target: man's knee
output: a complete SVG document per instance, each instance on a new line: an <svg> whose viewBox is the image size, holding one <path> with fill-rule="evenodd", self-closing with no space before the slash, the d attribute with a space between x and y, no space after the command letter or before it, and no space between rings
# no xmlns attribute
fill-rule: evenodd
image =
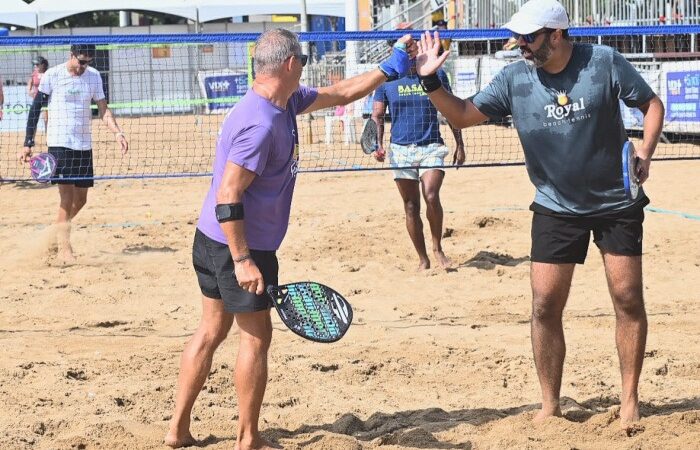
<svg viewBox="0 0 700 450"><path fill-rule="evenodd" d="M428 205L435 207L435 206L439 206L440 202L439 191L430 189L432 190L425 191L424 196L425 200Z"/></svg>
<svg viewBox="0 0 700 450"><path fill-rule="evenodd" d="M628 287L630 288L613 290L612 297L616 314L618 317L622 316L630 318L642 318L646 316L642 291L633 287Z"/></svg>
<svg viewBox="0 0 700 450"><path fill-rule="evenodd" d="M202 329L201 336L201 342L202 346L209 349L214 350L225 340L228 334L228 328L207 327Z"/></svg>
<svg viewBox="0 0 700 450"><path fill-rule="evenodd" d="M246 347L252 351L259 354L266 354L270 347L272 338L272 326L270 322L269 326L260 329L253 333L242 330L240 337L240 345Z"/></svg>
<svg viewBox="0 0 700 450"><path fill-rule="evenodd" d="M532 312L532 317L533 321L544 322L557 321L561 321L564 307L565 299L562 299L557 296L550 293L542 293L533 295Z"/></svg>
<svg viewBox="0 0 700 450"><path fill-rule="evenodd" d="M420 213L420 206L419 202L412 200L406 200L408 201L404 201L404 207L406 215L412 217L418 216Z"/></svg>

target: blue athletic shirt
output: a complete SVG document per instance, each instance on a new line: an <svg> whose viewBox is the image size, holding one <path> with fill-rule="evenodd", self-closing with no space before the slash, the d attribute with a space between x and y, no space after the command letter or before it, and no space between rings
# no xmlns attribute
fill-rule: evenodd
<svg viewBox="0 0 700 450"><path fill-rule="evenodd" d="M430 101L427 95L422 89L417 74L411 74L401 79L385 83L376 90L374 96L374 101L388 103L392 122L391 131L391 143L402 145L409 145L413 144L422 146L434 143L445 144L440 135L436 109ZM446 73L440 69L437 74L445 88L451 92L451 88Z"/></svg>
<svg viewBox="0 0 700 450"><path fill-rule="evenodd" d="M631 206L642 206L649 202L642 189L635 201L628 200L623 187L621 149L627 138L620 111L620 99L629 107L637 107L651 100L655 94L637 71L621 54L609 47L576 43L567 67L558 74L550 74L523 61L514 62L500 71L488 86L473 97L472 102L484 114L495 119L511 115L524 150L528 174L536 189L535 203L556 213L568 215L590 215L622 210Z"/></svg>

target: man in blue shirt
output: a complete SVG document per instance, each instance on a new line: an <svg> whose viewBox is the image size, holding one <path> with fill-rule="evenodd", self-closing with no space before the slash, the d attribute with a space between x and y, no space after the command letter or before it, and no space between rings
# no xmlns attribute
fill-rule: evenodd
<svg viewBox="0 0 700 450"><path fill-rule="evenodd" d="M442 268L449 268L450 262L444 253L441 244L443 224L443 211L439 195L444 176L444 170L432 167L445 165L444 159L449 152L440 134L437 111L420 85L414 68L408 75L401 79L383 84L375 91L372 118L377 123L378 133L378 150L372 154L379 161L383 161L386 153L383 145L384 125L384 115L388 104L392 123L389 156L390 166L397 168L393 170L395 181L404 204L407 230L419 257L419 270L428 269L430 265L423 234L423 225L420 214L420 183L426 204L427 216L431 231L433 254ZM460 130L450 126L456 142L456 147L451 164L462 165L465 159L464 146ZM439 70L438 74L444 86L449 89L449 81L444 71ZM395 43L390 40L390 47Z"/></svg>
<svg viewBox="0 0 700 450"><path fill-rule="evenodd" d="M635 201L626 198L622 177L621 149L627 138L621 117L619 99L644 113L643 143L638 147L637 177L642 184L648 177L651 159L663 127L664 105L639 74L624 57L609 47L574 43L568 37L568 16L563 6L555 0L532 0L522 6L505 27L513 33L524 59L506 66L487 87L468 100L459 99L441 87L436 71L444 63L445 56L438 56L439 36L424 35L416 64L422 85L437 108L454 124L461 127L477 125L489 118L512 117L523 147L529 176L536 189L532 210L531 288L533 293L532 328L533 352L543 397L542 408L535 418L536 422L561 413L559 399L565 349L562 320L575 266L584 262L591 234L603 257L607 281L616 316L616 341L622 378L621 421L624 429L639 418L638 386L648 328L643 298L642 267L643 207L650 202L641 189Z"/></svg>

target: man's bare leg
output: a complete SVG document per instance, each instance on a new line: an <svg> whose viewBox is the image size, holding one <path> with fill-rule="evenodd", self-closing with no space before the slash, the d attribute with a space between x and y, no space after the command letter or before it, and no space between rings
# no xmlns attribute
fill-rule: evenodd
<svg viewBox="0 0 700 450"><path fill-rule="evenodd" d="M73 201L71 211L70 220L73 220L80 211L85 205L87 201L88 188L78 187L74 187L73 192Z"/></svg>
<svg viewBox="0 0 700 450"><path fill-rule="evenodd" d="M257 312L236 314L236 319L240 332L240 345L235 370L235 384L239 407L239 417L237 442L235 446L235 450L253 450L279 448L264 440L259 433L258 422L267 382L268 370L268 352L272 335L272 327L269 310Z"/></svg>
<svg viewBox="0 0 700 450"><path fill-rule="evenodd" d="M58 186L60 199L59 208L56 221L56 231L58 251L58 255L61 260L67 263L73 263L75 259L70 241L71 222L75 192L75 186L70 184L59 184Z"/></svg>
<svg viewBox="0 0 700 450"><path fill-rule="evenodd" d="M647 332L647 320L643 297L642 268L642 256L625 256L608 253L603 253L603 257L609 289L613 302L616 318L616 341L620 365L622 384L621 406L620 415L622 428L626 428L640 419L639 410L638 387L643 363Z"/></svg>
<svg viewBox="0 0 700 450"><path fill-rule="evenodd" d="M418 270L424 270L430 268L430 261L428 257L423 234L423 224L420 215L420 191L418 181L407 179L396 179L395 181L403 201L405 213L407 231L412 242L419 256L419 265Z"/></svg>
<svg viewBox="0 0 700 450"><path fill-rule="evenodd" d="M431 232L433 252L440 266L447 269L451 266L451 262L444 253L441 244L443 228L443 220L444 216L439 194L444 177L444 172L438 169L427 171L421 178L423 197L426 203L426 212Z"/></svg>
<svg viewBox="0 0 700 450"><path fill-rule="evenodd" d="M212 299L202 296L202 317L199 327L187 344L181 357L177 391L174 412L170 422L169 430L164 440L165 444L173 448L189 446L196 443L190 432L191 412L195 401L210 372L213 356L216 349L225 339L233 321L233 314L227 313L221 300Z"/></svg>
<svg viewBox="0 0 700 450"><path fill-rule="evenodd" d="M531 336L535 363L542 393L542 407L534 419L536 423L552 416L561 416L561 410L559 401L564 359L566 351L562 322L562 315L568 296L575 265L571 264L553 264L533 262L531 268L531 282L533 297L531 328Z"/></svg>

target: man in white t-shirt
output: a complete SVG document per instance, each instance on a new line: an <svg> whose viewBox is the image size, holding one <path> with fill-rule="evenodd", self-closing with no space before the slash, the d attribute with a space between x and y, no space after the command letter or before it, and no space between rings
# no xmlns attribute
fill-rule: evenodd
<svg viewBox="0 0 700 450"><path fill-rule="evenodd" d="M70 223L87 201L87 189L94 185L91 125L92 116L90 107L93 99L97 105L99 116L113 133L124 155L128 150L128 142L107 105L102 80L98 71L90 66L95 56L95 46L91 44L74 44L67 62L56 66L46 71L41 80L37 97L48 96L48 108L51 119L48 123L47 136L48 151L57 159L57 167L52 184L59 184L60 204L57 219L59 255L66 262L75 261L70 241ZM31 148L26 147L20 154L20 160L28 161L31 154Z"/></svg>

